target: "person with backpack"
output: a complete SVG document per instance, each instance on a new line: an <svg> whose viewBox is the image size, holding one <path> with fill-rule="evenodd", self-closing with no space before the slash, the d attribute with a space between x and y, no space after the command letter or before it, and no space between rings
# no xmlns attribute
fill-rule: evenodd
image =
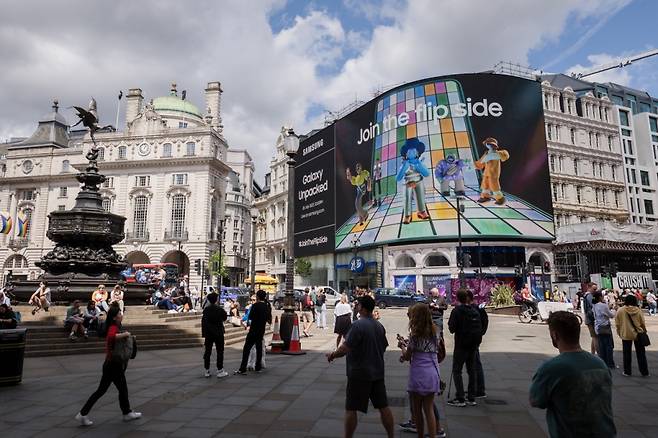
<svg viewBox="0 0 658 438"><path fill-rule="evenodd" d="M119 402L121 410L123 414L123 420L127 422L141 418L142 414L131 409L128 397L128 389L125 375L126 363L118 357L114 357L115 344L125 338L129 338L131 335L129 331L120 332L123 315L118 304L114 304L109 307L106 319L107 331L105 348L106 352L102 372L102 376L97 390L93 393L75 418L83 426L90 426L94 423L89 419L88 414L94 405L107 391L112 383L116 386L119 393Z"/></svg>
<svg viewBox="0 0 658 438"><path fill-rule="evenodd" d="M300 322L303 322L303 335L306 337L310 337L309 331L312 325L314 319L313 314L314 304L307 287L301 301L301 308L302 310L301 315Z"/></svg>
<svg viewBox="0 0 658 438"><path fill-rule="evenodd" d="M478 345L475 361L477 378L476 392L475 397L478 398L486 398L485 383L484 374L480 356L479 347ZM471 290L468 291L469 304L475 308L479 313L482 326L482 338L486 334L488 327L488 315L483 304L479 305L475 303L473 294Z"/></svg>
<svg viewBox="0 0 658 438"><path fill-rule="evenodd" d="M312 308L313 320L313 322L317 324L318 326L317 317L316 307L315 305L317 297L318 293L316 290L315 286L312 286L309 294L312 302L314 305Z"/></svg>
<svg viewBox="0 0 658 438"><path fill-rule="evenodd" d="M224 309L217 305L218 297L217 293L210 293L207 298L210 305L203 309L202 324L202 337L204 337L204 345L205 349L203 357L204 365L204 375L206 378L210 377L210 361L213 345L215 345L217 357L216 366L217 364L217 378L222 378L229 375L223 368L224 354L224 323L227 319L227 315Z"/></svg>
<svg viewBox="0 0 658 438"><path fill-rule="evenodd" d="M454 344L452 372L456 391L455 398L447 402L448 405L459 407L472 406L478 405L475 400L477 384L476 361L477 351L482 339L482 322L480 314L468 301L468 291L460 288L457 293L457 299L459 303L452 311L448 323L449 332L454 334ZM469 379L467 397L465 397L464 386L462 378L462 370L465 364Z"/></svg>
<svg viewBox="0 0 658 438"><path fill-rule="evenodd" d="M316 324L319 329L326 329L326 296L323 289L320 289L316 295L315 300L315 304Z"/></svg>

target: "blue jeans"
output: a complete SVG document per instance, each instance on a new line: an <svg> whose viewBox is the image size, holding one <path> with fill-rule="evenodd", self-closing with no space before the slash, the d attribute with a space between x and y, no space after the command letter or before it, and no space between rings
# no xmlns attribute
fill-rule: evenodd
<svg viewBox="0 0 658 438"><path fill-rule="evenodd" d="M615 368L615 364L613 356L614 342L612 334L598 334L598 354L600 357L606 364L610 368Z"/></svg>
<svg viewBox="0 0 658 438"><path fill-rule="evenodd" d="M649 307L649 314L656 314L657 312L657 305L654 301L653 303L648 303Z"/></svg>

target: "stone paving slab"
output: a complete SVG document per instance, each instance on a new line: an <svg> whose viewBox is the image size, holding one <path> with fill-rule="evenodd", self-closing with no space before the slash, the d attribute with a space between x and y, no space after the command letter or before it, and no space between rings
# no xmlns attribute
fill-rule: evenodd
<svg viewBox="0 0 658 438"><path fill-rule="evenodd" d="M23 384L15 387L0 388L0 429L6 437L216 437L342 437L346 381L344 359L328 364L323 354L335 347L335 338L331 331L314 330L314 337L301 339L307 354L302 356L266 355L267 368L264 373L229 377L222 379L201 377L201 349L190 349L140 352L137 359L131 362L127 374L132 407L144 413L143 419L123 424L118 406L116 390L112 387L90 413L95 425L87 429L79 427L72 418L97 385L103 358L101 354L26 359ZM489 331L481 348L489 397L476 407L458 408L444 405L445 396L439 399L440 421L451 437L546 437L545 412L528 407L528 389L531 377L542 361L557 354L550 342L545 324L521 324L513 317L492 316ZM647 437L656 435L658 404L658 379L637 377L625 378L614 372L613 406L620 437ZM406 390L409 364L400 364L394 333L405 333L407 323L404 309L387 309L381 312L391 346L386 354L388 392L396 422L406 421L409 412ZM367 415L360 414L356 437L385 436L378 413L371 408ZM225 366L229 372L237 368L241 352L240 346L229 346L225 355ZM448 357L441 367L442 378L448 382L451 359L452 337L447 337ZM658 348L653 344L648 350L649 367L658 373ZM658 339L658 319L649 321L650 337ZM398 430L396 436L410 438L414 436ZM582 345L589 345L586 332L582 336ZM621 351L615 351L615 359L621 364Z"/></svg>

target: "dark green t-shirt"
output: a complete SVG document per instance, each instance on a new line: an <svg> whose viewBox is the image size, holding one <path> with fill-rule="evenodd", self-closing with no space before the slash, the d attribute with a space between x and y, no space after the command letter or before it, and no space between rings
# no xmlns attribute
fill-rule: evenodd
<svg viewBox="0 0 658 438"><path fill-rule="evenodd" d="M562 438L585 438L590 437L605 438L617 436L613 418L611 402L612 396L612 379L610 370L601 359L585 351L563 353L541 365L533 377L530 389L530 399L533 406L547 410L546 417L550 436Z"/></svg>

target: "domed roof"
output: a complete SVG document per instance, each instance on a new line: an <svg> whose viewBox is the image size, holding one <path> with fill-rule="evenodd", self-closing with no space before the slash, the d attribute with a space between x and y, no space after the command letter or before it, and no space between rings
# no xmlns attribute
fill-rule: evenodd
<svg viewBox="0 0 658 438"><path fill-rule="evenodd" d="M159 97L153 100L153 106L155 111L172 111L181 112L196 116L200 118L201 114L198 108L187 100L183 100L177 96L172 95L168 96Z"/></svg>

